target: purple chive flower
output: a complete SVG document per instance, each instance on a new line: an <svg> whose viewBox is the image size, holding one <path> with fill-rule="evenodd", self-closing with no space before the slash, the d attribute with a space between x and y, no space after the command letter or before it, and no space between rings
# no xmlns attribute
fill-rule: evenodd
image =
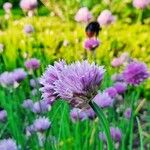
<svg viewBox="0 0 150 150"><path fill-rule="evenodd" d="M113 140L119 142L121 141L122 135L121 131L118 127L114 128L116 127L110 127L110 132Z"/></svg>
<svg viewBox="0 0 150 150"><path fill-rule="evenodd" d="M13 72L13 76L16 83L17 81L19 83L26 78L27 74L24 70L25 69L19 68L17 70L16 68Z"/></svg>
<svg viewBox="0 0 150 150"><path fill-rule="evenodd" d="M24 33L29 34L33 33L34 31L34 27L32 25L28 24L27 23L24 27Z"/></svg>
<svg viewBox="0 0 150 150"><path fill-rule="evenodd" d="M133 5L135 8L142 9L146 8L150 3L150 0L133 0Z"/></svg>
<svg viewBox="0 0 150 150"><path fill-rule="evenodd" d="M36 9L38 5L38 1L36 0L21 0L20 3L20 7L21 7L23 11L30 11Z"/></svg>
<svg viewBox="0 0 150 150"><path fill-rule="evenodd" d="M121 141L122 135L121 130L117 127L110 127L110 130L111 136L114 141L119 142ZM104 132L100 132L99 134L99 138L104 141L106 142L106 136Z"/></svg>
<svg viewBox="0 0 150 150"><path fill-rule="evenodd" d="M23 108L27 109L32 110L33 106L33 101L31 99L27 99L26 101L25 99L22 105Z"/></svg>
<svg viewBox="0 0 150 150"><path fill-rule="evenodd" d="M71 120L74 122L79 121L79 120L82 121L86 119L87 119L87 115L86 112L85 112L82 110L78 108L73 108L70 113Z"/></svg>
<svg viewBox="0 0 150 150"><path fill-rule="evenodd" d="M43 113L48 111L49 110L49 106L46 101L40 100L42 101L36 102L34 103L32 111L35 113Z"/></svg>
<svg viewBox="0 0 150 150"><path fill-rule="evenodd" d="M84 48L87 50L93 51L94 50L99 46L100 42L100 41L94 38L89 38L91 39L86 39L84 43Z"/></svg>
<svg viewBox="0 0 150 150"><path fill-rule="evenodd" d="M7 113L6 110L1 110L0 113L0 122L4 122L5 121L7 117Z"/></svg>
<svg viewBox="0 0 150 150"><path fill-rule="evenodd" d="M59 76L59 80L56 80L54 90L55 88L55 93L61 98L67 100L71 105L72 106L78 108L85 108L89 107L89 103L97 93L98 88L101 84L103 77L105 71L102 66L95 65L95 63L90 64L88 61L83 61L81 62L77 62L67 66L62 71Z"/></svg>
<svg viewBox="0 0 150 150"><path fill-rule="evenodd" d="M48 118L43 117L39 117L41 118L36 119L33 124L35 128L36 131L43 132L48 129L50 128L51 124L51 123Z"/></svg>
<svg viewBox="0 0 150 150"><path fill-rule="evenodd" d="M31 95L34 96L38 95L39 91L38 89L34 88L35 89L31 90Z"/></svg>
<svg viewBox="0 0 150 150"><path fill-rule="evenodd" d="M131 108L127 108L124 113L125 118L130 119L131 115Z"/></svg>
<svg viewBox="0 0 150 150"><path fill-rule="evenodd" d="M126 91L127 87L127 84L123 82L116 82L114 85L114 87L116 90L118 94L122 94Z"/></svg>
<svg viewBox="0 0 150 150"><path fill-rule="evenodd" d="M5 2L3 6L3 10L4 9L6 13L10 13L10 12L12 8L12 4L9 2Z"/></svg>
<svg viewBox="0 0 150 150"><path fill-rule="evenodd" d="M36 79L30 79L30 86L33 88L39 87L40 86L39 83L40 85L39 80L41 79L38 78Z"/></svg>
<svg viewBox="0 0 150 150"><path fill-rule="evenodd" d="M25 67L30 70L35 70L39 68L40 66L40 61L39 60L35 58L32 58L28 60L25 62Z"/></svg>
<svg viewBox="0 0 150 150"><path fill-rule="evenodd" d="M86 110L85 111L89 119L95 119L96 117L96 115L93 109L91 108L90 108Z"/></svg>
<svg viewBox="0 0 150 150"><path fill-rule="evenodd" d="M124 62L123 61L121 58L114 58L111 63L112 66L115 67L121 67L119 66L123 65Z"/></svg>
<svg viewBox="0 0 150 150"><path fill-rule="evenodd" d="M14 82L14 78L13 73L9 72L5 71L7 72L3 72L0 76L0 84L4 87L13 86Z"/></svg>
<svg viewBox="0 0 150 150"><path fill-rule="evenodd" d="M103 11L102 11L97 20L101 27L102 26L106 26L114 22L115 20L114 16L112 14L109 10L105 10Z"/></svg>
<svg viewBox="0 0 150 150"><path fill-rule="evenodd" d="M127 84L135 85L135 86L140 84L141 83L150 76L149 75L148 69L145 63L137 61L132 61L134 62L129 63L123 72L123 75L124 79Z"/></svg>
<svg viewBox="0 0 150 150"><path fill-rule="evenodd" d="M116 73L112 75L111 78L114 82L123 82L124 80L123 75L122 74L118 74Z"/></svg>
<svg viewBox="0 0 150 150"><path fill-rule="evenodd" d="M102 108L111 107L113 105L114 99L113 99L109 96L107 92L102 92L104 93L98 93L95 97L93 101L100 107Z"/></svg>
<svg viewBox="0 0 150 150"><path fill-rule="evenodd" d="M54 84L57 79L58 81L58 77L61 71L65 68L66 65L65 61L58 61L60 62L56 62L55 61L54 66L49 65L42 77L41 76L40 83L43 87L41 88L40 89L42 93L42 96L43 100L47 101L50 104L52 104L55 100L57 98L57 94L55 93L54 86L55 86Z"/></svg>
<svg viewBox="0 0 150 150"><path fill-rule="evenodd" d="M17 150L18 149L15 141L11 139L4 139L0 141L0 150Z"/></svg>
<svg viewBox="0 0 150 150"><path fill-rule="evenodd" d="M75 20L78 22L86 23L90 21L92 19L92 15L88 9L89 8L83 7L79 9L75 16Z"/></svg>
<svg viewBox="0 0 150 150"><path fill-rule="evenodd" d="M108 93L108 94L111 98L115 98L117 94L118 94L116 89L114 87L110 87L104 90L106 91L104 92Z"/></svg>
<svg viewBox="0 0 150 150"><path fill-rule="evenodd" d="M26 134L29 135L30 135L36 132L34 125L29 125L31 126L27 126L26 129Z"/></svg>

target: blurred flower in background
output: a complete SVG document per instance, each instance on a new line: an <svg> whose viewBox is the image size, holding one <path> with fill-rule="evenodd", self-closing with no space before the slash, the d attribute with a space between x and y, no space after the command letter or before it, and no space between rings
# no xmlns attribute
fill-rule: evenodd
<svg viewBox="0 0 150 150"><path fill-rule="evenodd" d="M75 16L75 19L77 22L88 23L93 17L91 13L88 9L87 7L83 7L79 9Z"/></svg>
<svg viewBox="0 0 150 150"><path fill-rule="evenodd" d="M100 15L99 15L97 20L101 27L102 26L106 26L111 24L115 21L115 17L112 15L111 11L107 10L103 10Z"/></svg>
<svg viewBox="0 0 150 150"><path fill-rule="evenodd" d="M25 67L30 70L35 70L39 68L40 66L40 61L39 60L35 58L32 58L28 60L25 62Z"/></svg>
<svg viewBox="0 0 150 150"><path fill-rule="evenodd" d="M0 149L3 150L18 150L16 143L13 139L4 139L0 141Z"/></svg>
<svg viewBox="0 0 150 150"><path fill-rule="evenodd" d="M6 13L10 13L12 8L12 3L8 2L6 2L3 4L3 8Z"/></svg>
<svg viewBox="0 0 150 150"><path fill-rule="evenodd" d="M24 27L24 33L29 34L33 33L34 31L34 27L30 24L26 24Z"/></svg>
<svg viewBox="0 0 150 150"><path fill-rule="evenodd" d="M135 8L142 9L146 8L150 3L150 0L133 0L133 5Z"/></svg>

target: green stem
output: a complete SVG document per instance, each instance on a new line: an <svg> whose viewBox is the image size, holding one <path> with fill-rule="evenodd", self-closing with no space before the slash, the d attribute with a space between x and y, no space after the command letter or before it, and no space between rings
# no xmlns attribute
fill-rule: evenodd
<svg viewBox="0 0 150 150"><path fill-rule="evenodd" d="M143 10L139 10L138 19L137 18L137 23L142 23Z"/></svg>
<svg viewBox="0 0 150 150"><path fill-rule="evenodd" d="M108 150L113 150L114 148L113 149L113 144L110 132L109 124L101 108L99 107L98 106L96 103L90 101L89 104L94 111L97 115L103 127L104 131L106 135L107 140Z"/></svg>

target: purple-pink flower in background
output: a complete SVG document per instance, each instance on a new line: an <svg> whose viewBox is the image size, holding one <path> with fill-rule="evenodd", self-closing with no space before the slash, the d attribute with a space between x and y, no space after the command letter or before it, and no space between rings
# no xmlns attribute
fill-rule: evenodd
<svg viewBox="0 0 150 150"><path fill-rule="evenodd" d="M88 117L88 118L92 120L96 118L96 115L93 109L91 108L87 109L85 111Z"/></svg>
<svg viewBox="0 0 150 150"><path fill-rule="evenodd" d="M124 113L125 118L130 119L131 115L131 111L132 113L131 108L127 108Z"/></svg>
<svg viewBox="0 0 150 150"><path fill-rule="evenodd" d="M100 15L99 15L97 20L101 27L102 26L106 26L114 22L115 20L114 16L112 15L111 11L107 10L103 10Z"/></svg>
<svg viewBox="0 0 150 150"><path fill-rule="evenodd" d="M13 72L14 81L18 83L19 83L26 78L27 74L24 70L25 69L19 68L17 70L16 68Z"/></svg>
<svg viewBox="0 0 150 150"><path fill-rule="evenodd" d="M33 105L32 111L35 113L41 113L48 112L50 108L49 104L47 104L47 102L42 100L41 101L35 102Z"/></svg>
<svg viewBox="0 0 150 150"><path fill-rule="evenodd" d="M127 84L123 82L116 82L114 85L114 87L116 90L118 94L122 94L126 91L127 87Z"/></svg>
<svg viewBox="0 0 150 150"><path fill-rule="evenodd" d="M94 50L99 46L100 42L98 39L94 38L89 38L85 40L84 43L84 48L87 50L93 51Z"/></svg>
<svg viewBox="0 0 150 150"><path fill-rule="evenodd" d="M102 92L104 93L98 93L93 100L98 106L102 108L111 107L113 105L114 99L109 96L107 92Z"/></svg>
<svg viewBox="0 0 150 150"><path fill-rule="evenodd" d="M33 101L30 99L26 99L28 100L24 100L22 106L23 108L31 110L33 109Z"/></svg>
<svg viewBox="0 0 150 150"><path fill-rule="evenodd" d="M33 125L36 131L40 132L44 132L46 130L50 128L51 124L51 123L48 118L44 117L40 117L34 121Z"/></svg>
<svg viewBox="0 0 150 150"><path fill-rule="evenodd" d="M112 66L115 67L121 67L119 66L123 65L123 63L124 63L122 59L118 58L114 58L111 63Z"/></svg>
<svg viewBox="0 0 150 150"><path fill-rule="evenodd" d="M12 3L8 2L5 2L3 5L3 9L4 9L6 13L10 13L10 12L12 8Z"/></svg>
<svg viewBox="0 0 150 150"><path fill-rule="evenodd" d="M30 24L26 24L24 27L24 33L29 34L33 33L34 31L34 27Z"/></svg>
<svg viewBox="0 0 150 150"><path fill-rule="evenodd" d="M111 76L111 80L113 80L115 82L123 82L124 80L123 75L122 74L118 74L116 73Z"/></svg>
<svg viewBox="0 0 150 150"><path fill-rule="evenodd" d="M114 87L110 87L104 90L106 91L104 92L108 93L108 94L111 98L115 98L117 94L118 94L116 89Z"/></svg>
<svg viewBox="0 0 150 150"><path fill-rule="evenodd" d="M14 82L14 80L13 73L11 72L6 72L8 71L4 72L0 75L0 84L4 87L13 86Z"/></svg>
<svg viewBox="0 0 150 150"><path fill-rule="evenodd" d="M145 63L137 61L132 61L134 62L130 62L126 67L123 72L123 76L126 83L128 84L135 85L135 86L140 84L141 83L146 79L149 77L149 72L147 67Z"/></svg>
<svg viewBox="0 0 150 150"><path fill-rule="evenodd" d="M39 60L35 58L32 58L28 60L25 62L25 67L30 70L35 70L39 68L40 66L40 61Z"/></svg>
<svg viewBox="0 0 150 150"><path fill-rule="evenodd" d="M5 110L0 110L0 122L2 122L6 121L7 115L7 111Z"/></svg>
<svg viewBox="0 0 150 150"><path fill-rule="evenodd" d="M35 78L37 79L30 79L30 85L32 88L36 88L40 86L40 82L39 84L40 80L39 82L40 78Z"/></svg>
<svg viewBox="0 0 150 150"><path fill-rule="evenodd" d="M41 93L42 91L42 96L43 100L47 101L50 104L52 104L55 100L57 97L57 93L56 95L54 87L56 85L54 84L57 79L58 81L58 77L61 72L65 67L66 66L66 62L64 61L58 61L60 62L55 62L54 65L55 66L49 65L46 70L42 76L40 80L40 83L43 87L40 88Z"/></svg>
<svg viewBox="0 0 150 150"><path fill-rule="evenodd" d="M135 8L142 9L146 8L150 3L150 0L133 0L133 5Z"/></svg>
<svg viewBox="0 0 150 150"><path fill-rule="evenodd" d="M36 9L38 5L38 1L36 0L21 0L20 3L20 7L21 7L23 11L30 11L35 9L35 7Z"/></svg>
<svg viewBox="0 0 150 150"><path fill-rule="evenodd" d="M74 107L80 108L82 108L80 109L89 107L89 104L88 104L95 96L99 87L101 84L103 77L105 71L102 66L95 65L95 63L90 64L88 61L84 61L80 62L76 62L71 64L67 66L62 71L59 75L59 79L55 81L55 85L54 90L55 88L55 93L61 98L66 100Z"/></svg>
<svg viewBox="0 0 150 150"><path fill-rule="evenodd" d="M74 122L78 121L82 121L88 118L86 112L78 108L73 108L70 112L70 116L72 121Z"/></svg>
<svg viewBox="0 0 150 150"><path fill-rule="evenodd" d="M2 139L4 140L0 140L0 150L18 150L16 143L13 139Z"/></svg>
<svg viewBox="0 0 150 150"><path fill-rule="evenodd" d="M90 11L89 11L87 7L83 7L79 9L75 16L75 20L78 22L86 23L90 21L92 19L92 15Z"/></svg>
<svg viewBox="0 0 150 150"><path fill-rule="evenodd" d="M117 127L110 127L110 133L113 140L117 142L120 142L122 138L122 134L121 130ZM99 134L99 138L104 141L106 142L106 136L104 132L100 132Z"/></svg>

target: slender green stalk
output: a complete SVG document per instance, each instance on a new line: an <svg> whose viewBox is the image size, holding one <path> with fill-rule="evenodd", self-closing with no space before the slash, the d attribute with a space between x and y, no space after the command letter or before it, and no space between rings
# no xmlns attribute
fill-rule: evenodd
<svg viewBox="0 0 150 150"><path fill-rule="evenodd" d="M98 117L104 129L105 135L106 133L107 142L108 150L113 150L114 149L112 140L109 127L109 124L103 112L100 107L98 107L96 103L90 101L89 104L93 110L94 110Z"/></svg>
<svg viewBox="0 0 150 150"><path fill-rule="evenodd" d="M144 150L143 140L142 129L140 122L138 117L136 117L137 123L138 123L138 127L140 138L140 150Z"/></svg>
<svg viewBox="0 0 150 150"><path fill-rule="evenodd" d="M139 10L138 18L137 19L137 23L142 23L143 11L144 10Z"/></svg>

